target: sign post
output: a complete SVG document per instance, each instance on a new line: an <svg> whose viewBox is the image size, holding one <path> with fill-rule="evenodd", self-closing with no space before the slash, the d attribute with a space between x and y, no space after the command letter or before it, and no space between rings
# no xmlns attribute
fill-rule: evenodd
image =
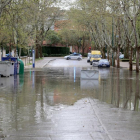
<svg viewBox="0 0 140 140"><path fill-rule="evenodd" d="M36 51L32 50L32 67L35 68L35 52Z"/></svg>

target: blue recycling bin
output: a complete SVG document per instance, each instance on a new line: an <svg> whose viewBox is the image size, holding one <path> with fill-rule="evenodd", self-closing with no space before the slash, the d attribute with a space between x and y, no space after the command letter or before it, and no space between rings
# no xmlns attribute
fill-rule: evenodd
<svg viewBox="0 0 140 140"><path fill-rule="evenodd" d="M11 57L2 57L2 61L11 61Z"/></svg>
<svg viewBox="0 0 140 140"><path fill-rule="evenodd" d="M7 56L9 57L2 57L2 61L9 61L14 62L14 75L17 75L18 67L18 58L14 57Z"/></svg>

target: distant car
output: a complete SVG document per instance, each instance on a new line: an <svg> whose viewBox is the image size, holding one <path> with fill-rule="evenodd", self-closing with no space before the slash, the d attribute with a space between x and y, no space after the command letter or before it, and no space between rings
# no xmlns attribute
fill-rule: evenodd
<svg viewBox="0 0 140 140"><path fill-rule="evenodd" d="M124 59L124 54L120 54L119 57L120 59Z"/></svg>
<svg viewBox="0 0 140 140"><path fill-rule="evenodd" d="M14 57L12 55L8 53L7 55L6 53L6 57Z"/></svg>
<svg viewBox="0 0 140 140"><path fill-rule="evenodd" d="M110 63L109 63L108 59L101 59L100 61L99 59L98 67L110 67Z"/></svg>
<svg viewBox="0 0 140 140"><path fill-rule="evenodd" d="M74 59L81 60L82 60L82 55L78 53L74 53L69 55L68 55L64 57L66 60Z"/></svg>
<svg viewBox="0 0 140 140"><path fill-rule="evenodd" d="M92 53L88 53L87 58L87 63L90 62L91 54Z"/></svg>

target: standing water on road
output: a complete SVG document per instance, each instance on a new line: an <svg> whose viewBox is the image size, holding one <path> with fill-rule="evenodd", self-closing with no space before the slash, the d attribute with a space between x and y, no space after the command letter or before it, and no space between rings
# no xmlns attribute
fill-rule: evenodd
<svg viewBox="0 0 140 140"><path fill-rule="evenodd" d="M0 78L0 134L9 132L11 132L14 140L18 139L16 134L12 133L24 129L30 125L36 125L34 129L34 134L36 129L38 130L43 129L50 131L51 129L55 130L56 125L60 124L52 124L58 119L64 116L68 113L64 111L62 114L55 114L56 116L54 118L54 112L60 111L66 108L76 105L84 99L85 101L97 99L108 104L112 104L117 108L122 108L134 111L140 111L140 81L140 76L134 72L130 72L127 70L110 68L110 69L103 68L99 69L97 67L98 75L98 79L81 79L81 70L86 70L86 68L74 68L47 68L40 70L38 69L26 71L24 75L20 75L7 78ZM32 136L26 132L22 132L23 136L25 135ZM41 128L36 127L42 122ZM47 126L43 125L43 121L47 123ZM70 130L76 128L71 126ZM89 69L94 71L93 67ZM49 137L48 135L45 137Z"/></svg>

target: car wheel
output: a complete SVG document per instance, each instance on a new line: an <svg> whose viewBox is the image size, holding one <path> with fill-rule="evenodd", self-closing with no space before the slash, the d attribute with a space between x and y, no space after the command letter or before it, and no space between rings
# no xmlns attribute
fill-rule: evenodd
<svg viewBox="0 0 140 140"><path fill-rule="evenodd" d="M71 59L69 58L68 56L67 60Z"/></svg>
<svg viewBox="0 0 140 140"><path fill-rule="evenodd" d="M78 61L82 60L80 59L82 58L78 58Z"/></svg>

